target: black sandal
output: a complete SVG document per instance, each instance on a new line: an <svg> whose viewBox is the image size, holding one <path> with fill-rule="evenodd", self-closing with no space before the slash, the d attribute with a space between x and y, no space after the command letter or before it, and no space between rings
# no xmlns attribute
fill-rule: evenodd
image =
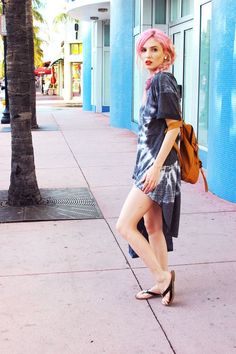
<svg viewBox="0 0 236 354"><path fill-rule="evenodd" d="M136 294L136 299L141 300L148 300L152 298L159 297L161 296L160 292L159 294L151 291L147 289L148 290L143 290ZM140 295L144 294L143 295L147 294L147 297L138 297L139 293Z"/></svg>
<svg viewBox="0 0 236 354"><path fill-rule="evenodd" d="M163 302L163 305L168 306L170 306L174 299L175 293L174 289L175 275L175 271L172 270L171 273L171 278L170 283L166 290L161 294L162 298L164 298L169 292L170 294L170 296L168 301L165 305Z"/></svg>

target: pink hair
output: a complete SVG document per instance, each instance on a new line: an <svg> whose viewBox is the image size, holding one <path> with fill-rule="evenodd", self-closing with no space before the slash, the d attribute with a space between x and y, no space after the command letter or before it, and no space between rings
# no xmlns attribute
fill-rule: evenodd
<svg viewBox="0 0 236 354"><path fill-rule="evenodd" d="M163 32L157 29L153 28L145 31L141 33L136 45L136 50L139 57L141 57L142 49L145 44L147 40L153 37L162 47L165 55L166 55L167 59L157 68L157 72L160 71L167 70L173 63L175 59L176 55L175 51L174 46L170 38Z"/></svg>

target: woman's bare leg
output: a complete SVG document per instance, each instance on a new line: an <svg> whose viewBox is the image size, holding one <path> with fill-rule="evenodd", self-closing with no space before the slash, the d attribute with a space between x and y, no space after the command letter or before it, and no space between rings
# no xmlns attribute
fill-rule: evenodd
<svg viewBox="0 0 236 354"><path fill-rule="evenodd" d="M163 270L168 271L168 255L166 242L165 237L163 232L162 217L162 209L157 203L153 202L153 205L144 216L145 226L147 230L149 237L149 242L155 254L158 261L158 262Z"/></svg>
<svg viewBox="0 0 236 354"><path fill-rule="evenodd" d="M149 236L149 242L159 264L164 271L168 271L168 255L166 242L165 237L163 233L162 226L162 211L159 205L154 202L152 206L144 216L144 220L146 229ZM159 284L155 284L155 285L147 290L150 292L156 294L160 294L161 290ZM150 294L145 291L141 291L135 296L139 299L145 299L150 298Z"/></svg>
<svg viewBox="0 0 236 354"><path fill-rule="evenodd" d="M140 219L148 212L153 205L153 201L146 195L142 191L135 187L133 187L130 192L124 204L119 218L116 226L118 231L128 242L150 270L154 276L155 282L159 283L159 287L161 292L162 292L166 289L170 282L171 277L170 273L162 269L151 246L150 245L137 229L137 224ZM168 300L168 293L163 301Z"/></svg>

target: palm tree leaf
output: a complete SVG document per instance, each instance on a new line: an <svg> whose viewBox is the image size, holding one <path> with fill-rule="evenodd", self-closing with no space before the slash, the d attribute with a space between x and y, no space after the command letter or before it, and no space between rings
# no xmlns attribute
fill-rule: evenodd
<svg viewBox="0 0 236 354"><path fill-rule="evenodd" d="M39 23L44 23L45 21L43 18L42 14L37 10L37 9L33 8L33 15L34 21L41 22Z"/></svg>
<svg viewBox="0 0 236 354"><path fill-rule="evenodd" d="M55 17L53 20L53 24L56 25L61 24L59 23L74 22L78 23L79 21L76 19L72 17L66 13L61 13L56 16Z"/></svg>

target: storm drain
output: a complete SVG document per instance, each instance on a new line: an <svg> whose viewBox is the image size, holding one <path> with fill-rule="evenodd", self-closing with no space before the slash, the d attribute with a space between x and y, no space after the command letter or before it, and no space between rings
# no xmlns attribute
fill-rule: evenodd
<svg viewBox="0 0 236 354"><path fill-rule="evenodd" d="M56 205L75 206L89 206L94 207L96 204L94 200L88 199L80 199L76 198L72 199L67 198L63 199L44 198L43 198L42 202L39 204L44 205L52 205L52 206Z"/></svg>
<svg viewBox="0 0 236 354"><path fill-rule="evenodd" d="M88 188L74 188L72 189L40 189L42 200L40 204L26 207L12 207L7 204L7 191L0 191L0 222L36 221L59 220L72 220L95 219L101 219L103 217L98 205L91 192Z"/></svg>

